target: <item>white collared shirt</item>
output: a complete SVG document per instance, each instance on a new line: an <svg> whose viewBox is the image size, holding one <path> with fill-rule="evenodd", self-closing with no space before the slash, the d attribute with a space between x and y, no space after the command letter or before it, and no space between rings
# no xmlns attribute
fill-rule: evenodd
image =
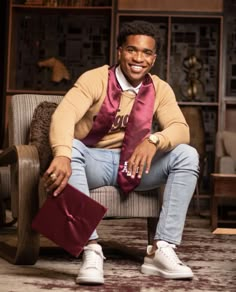
<svg viewBox="0 0 236 292"><path fill-rule="evenodd" d="M138 94L138 92L142 84L142 81L138 86L134 87L128 82L122 71L120 67L120 66L121 65L117 66L115 71L116 77L122 89L122 91L131 91L135 93L136 94Z"/></svg>

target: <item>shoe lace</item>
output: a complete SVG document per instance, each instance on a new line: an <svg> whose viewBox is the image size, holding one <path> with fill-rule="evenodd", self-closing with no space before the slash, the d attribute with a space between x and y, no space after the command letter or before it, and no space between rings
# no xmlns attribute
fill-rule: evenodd
<svg viewBox="0 0 236 292"><path fill-rule="evenodd" d="M160 246L160 251L167 257L172 261L176 263L177 264L183 264L178 257L175 252L174 249L176 249L176 246L173 244L168 244L168 245L161 247Z"/></svg>
<svg viewBox="0 0 236 292"><path fill-rule="evenodd" d="M85 268L93 267L97 267L101 261L102 260L106 258L103 255L102 251L93 249L88 246L87 245L84 249L84 261L83 261Z"/></svg>

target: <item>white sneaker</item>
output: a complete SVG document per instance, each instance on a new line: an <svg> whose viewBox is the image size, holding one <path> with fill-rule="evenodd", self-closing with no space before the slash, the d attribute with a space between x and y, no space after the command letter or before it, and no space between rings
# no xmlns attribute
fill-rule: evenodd
<svg viewBox="0 0 236 292"><path fill-rule="evenodd" d="M103 261L105 258L103 255L102 249L100 245L98 244L88 244L84 249L82 260L83 261L77 277L76 279L76 283L81 284L103 284L104 282L103 269Z"/></svg>
<svg viewBox="0 0 236 292"><path fill-rule="evenodd" d="M174 279L193 278L193 274L190 268L182 263L179 259L174 250L175 246L164 241L157 241L157 249L153 255L153 257L146 256L144 259L144 263L141 267L141 272L145 274L152 275L156 275L161 276L165 278ZM151 255L152 246L151 245L147 247L147 255Z"/></svg>

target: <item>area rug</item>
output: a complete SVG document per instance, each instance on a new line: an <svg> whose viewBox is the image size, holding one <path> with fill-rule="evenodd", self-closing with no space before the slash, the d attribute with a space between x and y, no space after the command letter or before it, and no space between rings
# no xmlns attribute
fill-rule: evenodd
<svg viewBox="0 0 236 292"><path fill-rule="evenodd" d="M185 227L182 244L176 251L181 259L192 268L194 275L193 280L169 280L158 277L144 275L140 273L140 268L145 252L147 240L146 231L146 220L142 219L121 219L103 220L98 229L106 258L105 265L105 284L101 286L78 286L74 281L81 263L81 258L75 259L60 249L52 246L42 238L42 249L37 263L33 266L15 266L10 264L4 260L0 258L0 292L21 292L50 291L63 292L76 291L91 292L95 291L108 292L167 292L174 291L178 292L189 291L211 291L236 292L236 235L224 235L212 234L208 221L197 219L188 220ZM4 236L10 242L9 235L5 232L0 230L1 241Z"/></svg>

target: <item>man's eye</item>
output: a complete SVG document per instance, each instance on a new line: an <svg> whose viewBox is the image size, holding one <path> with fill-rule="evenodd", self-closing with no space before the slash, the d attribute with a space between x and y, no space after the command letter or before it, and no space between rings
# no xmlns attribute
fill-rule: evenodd
<svg viewBox="0 0 236 292"><path fill-rule="evenodd" d="M147 56L152 56L153 54L153 52L151 51L146 51L143 53Z"/></svg>
<svg viewBox="0 0 236 292"><path fill-rule="evenodd" d="M134 50L133 48L127 48L127 51L131 53L135 51Z"/></svg>

